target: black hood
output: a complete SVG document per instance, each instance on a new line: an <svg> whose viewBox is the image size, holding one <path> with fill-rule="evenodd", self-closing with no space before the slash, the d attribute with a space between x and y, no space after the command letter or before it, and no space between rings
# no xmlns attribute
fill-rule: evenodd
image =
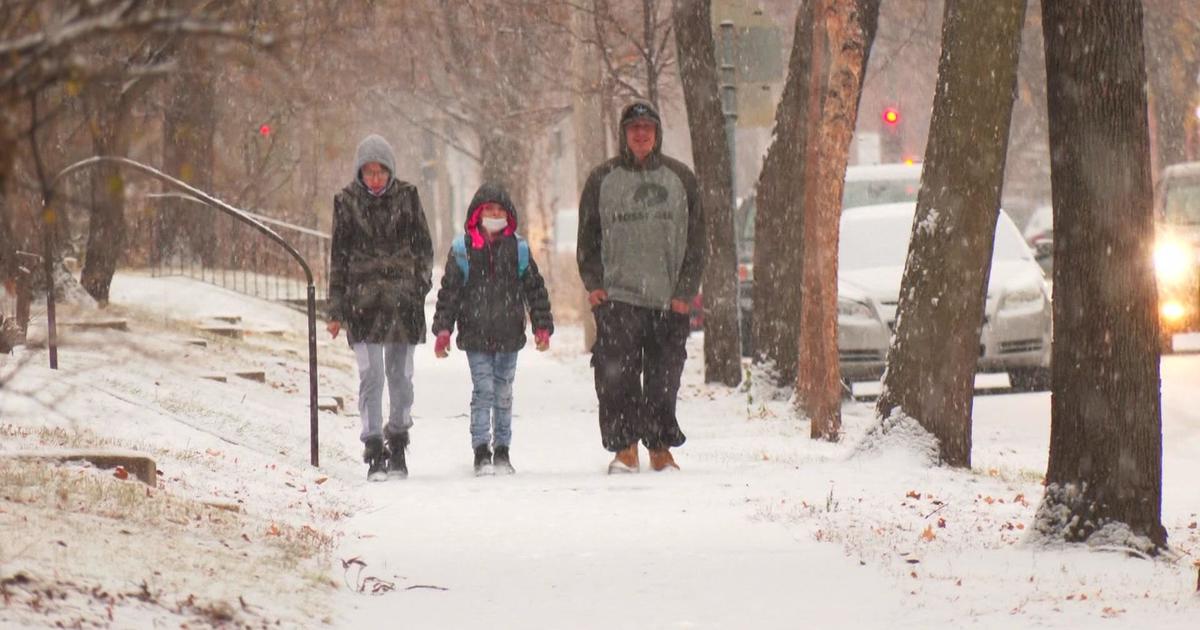
<svg viewBox="0 0 1200 630"><path fill-rule="evenodd" d="M517 212L511 198L503 186L493 183L484 183L478 189L470 202L464 227L467 234L471 235L473 246L477 248L482 246L483 240L482 235L479 230L481 207L484 203L495 202L504 208L509 218L509 225L504 231L505 236L515 233L518 225Z"/></svg>
<svg viewBox="0 0 1200 630"><path fill-rule="evenodd" d="M625 127L631 122L640 118L645 118L654 122L656 126L655 145L647 159L647 163L654 163L661 154L662 138L662 130L661 117L651 104L643 101L635 101L627 106L622 112L618 134L619 141L620 155L626 163L631 165L635 163L634 157L627 145L625 131Z"/></svg>

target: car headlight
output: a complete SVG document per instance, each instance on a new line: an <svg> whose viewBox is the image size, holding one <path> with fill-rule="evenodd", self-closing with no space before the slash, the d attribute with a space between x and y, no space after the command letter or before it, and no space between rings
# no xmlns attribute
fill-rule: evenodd
<svg viewBox="0 0 1200 630"><path fill-rule="evenodd" d="M1000 308L1001 311L1032 309L1043 304L1044 296L1042 291L1037 286L1023 286L1005 293Z"/></svg>
<svg viewBox="0 0 1200 630"><path fill-rule="evenodd" d="M1186 308L1183 304L1176 300L1169 300L1160 305L1160 316L1168 322L1173 323L1180 321L1186 316L1187 312Z"/></svg>
<svg viewBox="0 0 1200 630"><path fill-rule="evenodd" d="M1191 249L1178 241L1164 239L1156 243L1154 253L1154 262L1158 281L1168 284L1177 283L1186 278L1195 263Z"/></svg>
<svg viewBox="0 0 1200 630"><path fill-rule="evenodd" d="M838 299L838 317L850 319L863 319L874 320L875 316L873 311L870 306L861 302L845 299Z"/></svg>

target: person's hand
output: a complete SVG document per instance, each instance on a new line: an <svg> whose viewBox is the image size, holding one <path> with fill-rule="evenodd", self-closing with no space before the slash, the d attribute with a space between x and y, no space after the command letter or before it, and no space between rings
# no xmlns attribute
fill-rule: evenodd
<svg viewBox="0 0 1200 630"><path fill-rule="evenodd" d="M443 331L438 333L434 346L434 350L436 358L445 358L449 355L450 335L450 331Z"/></svg>
<svg viewBox="0 0 1200 630"><path fill-rule="evenodd" d="M678 314L686 315L690 314L690 308L688 303L684 300L673 298L670 303L670 309L674 312Z"/></svg>
<svg viewBox="0 0 1200 630"><path fill-rule="evenodd" d="M332 338L337 338L340 332L342 325L340 321L336 320L332 320L327 323L326 329L330 333Z"/></svg>
<svg viewBox="0 0 1200 630"><path fill-rule="evenodd" d="M593 307L599 306L608 299L608 293L603 289L597 289L588 293L588 298L589 304Z"/></svg>
<svg viewBox="0 0 1200 630"><path fill-rule="evenodd" d="M535 344L536 349L543 352L548 350L550 342L550 332L545 329L539 329L534 332Z"/></svg>

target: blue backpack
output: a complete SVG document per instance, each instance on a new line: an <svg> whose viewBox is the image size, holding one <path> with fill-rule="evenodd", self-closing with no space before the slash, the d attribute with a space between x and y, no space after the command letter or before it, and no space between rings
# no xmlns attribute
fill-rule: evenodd
<svg viewBox="0 0 1200 630"><path fill-rule="evenodd" d="M465 240L466 234L460 234L452 241L452 251L456 261L464 277L464 285L469 277L469 262ZM515 235L517 240L518 256L518 277L523 277L529 265L529 247L526 241L520 235Z"/></svg>

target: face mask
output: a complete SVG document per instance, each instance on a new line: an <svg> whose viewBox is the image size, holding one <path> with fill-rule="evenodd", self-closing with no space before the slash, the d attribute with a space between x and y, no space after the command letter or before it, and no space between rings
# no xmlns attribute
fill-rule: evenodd
<svg viewBox="0 0 1200 630"><path fill-rule="evenodd" d="M485 230L492 233L499 232L508 226L508 218L482 218L481 223Z"/></svg>

